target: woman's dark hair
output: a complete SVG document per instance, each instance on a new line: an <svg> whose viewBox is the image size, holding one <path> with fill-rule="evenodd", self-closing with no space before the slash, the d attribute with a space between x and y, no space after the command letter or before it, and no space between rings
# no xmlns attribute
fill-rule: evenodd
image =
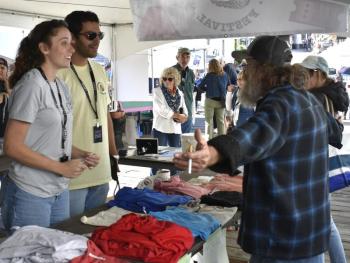
<svg viewBox="0 0 350 263"><path fill-rule="evenodd" d="M76 38L81 31L84 22L94 22L99 23L99 21L98 16L94 13L90 11L73 11L73 12L66 16L65 19L69 29Z"/></svg>
<svg viewBox="0 0 350 263"><path fill-rule="evenodd" d="M33 30L29 34L29 35L22 39L17 54L15 61L15 68L9 79L10 88L13 88L17 81L28 71L34 68L40 67L44 62L45 58L39 48L39 43L44 43L51 47L51 37L56 35L59 28L63 27L68 29L66 22L62 20L48 20L50 21L45 21L35 26Z"/></svg>

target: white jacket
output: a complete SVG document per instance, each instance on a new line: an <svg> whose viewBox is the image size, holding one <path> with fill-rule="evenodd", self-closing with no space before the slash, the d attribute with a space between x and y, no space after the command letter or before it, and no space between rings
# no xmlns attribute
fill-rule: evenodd
<svg viewBox="0 0 350 263"><path fill-rule="evenodd" d="M170 133L181 134L181 124L176 122L172 118L174 112L168 105L162 91L160 87L154 89L153 98L153 128L161 132L166 133ZM185 103L183 94L179 89L179 93L181 97L180 103L179 107L183 107L183 113L188 116L188 112Z"/></svg>

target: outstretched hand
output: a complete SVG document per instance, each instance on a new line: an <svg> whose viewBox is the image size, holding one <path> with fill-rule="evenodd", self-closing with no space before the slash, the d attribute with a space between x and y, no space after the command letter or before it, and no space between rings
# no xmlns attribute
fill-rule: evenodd
<svg viewBox="0 0 350 263"><path fill-rule="evenodd" d="M210 166L216 163L220 158L219 154L215 148L211 146L208 146L207 142L201 133L200 129L195 129L195 139L197 142L196 151L191 153L190 152L182 153L176 153L173 160L175 166L185 171L188 167L189 159L192 159L192 171L197 172L201 171Z"/></svg>

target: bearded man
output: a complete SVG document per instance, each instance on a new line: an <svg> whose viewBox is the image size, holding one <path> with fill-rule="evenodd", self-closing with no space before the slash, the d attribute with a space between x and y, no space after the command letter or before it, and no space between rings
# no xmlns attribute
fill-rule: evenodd
<svg viewBox="0 0 350 263"><path fill-rule="evenodd" d="M256 106L255 114L242 125L227 135L218 136L207 142L202 137L199 130L196 130L197 152L176 154L174 158L175 165L181 169L186 169L191 158L193 171L200 171L207 167L218 172L233 173L238 166L244 165L243 197L242 214L238 242L244 251L251 254L251 262L286 263L323 262L323 253L327 250L330 231L330 215L328 195L328 144L331 131L338 128L336 122L331 121L315 97L304 89L305 75L300 67L290 66L291 52L286 42L276 36L259 36L250 44L244 55L248 62L243 75L247 83L240 95L241 103L246 106Z"/></svg>

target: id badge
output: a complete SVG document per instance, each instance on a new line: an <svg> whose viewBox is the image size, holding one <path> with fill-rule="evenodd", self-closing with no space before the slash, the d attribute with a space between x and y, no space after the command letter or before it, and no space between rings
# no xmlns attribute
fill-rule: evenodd
<svg viewBox="0 0 350 263"><path fill-rule="evenodd" d="M100 125L95 125L93 128L93 137L94 143L101 143L102 141L102 126Z"/></svg>

